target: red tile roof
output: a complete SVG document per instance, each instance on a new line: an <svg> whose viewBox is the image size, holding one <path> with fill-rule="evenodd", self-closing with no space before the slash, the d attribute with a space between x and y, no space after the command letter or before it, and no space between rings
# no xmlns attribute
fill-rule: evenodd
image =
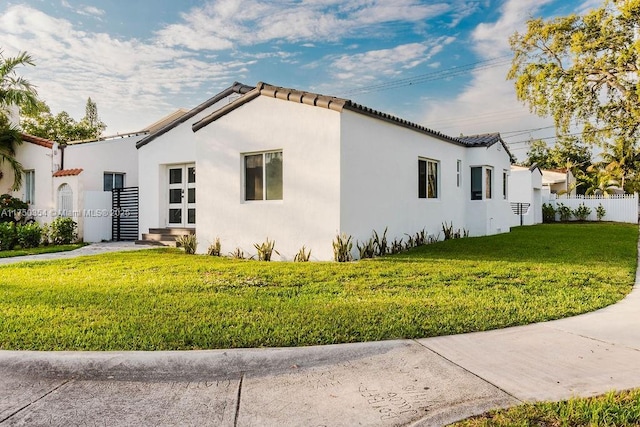
<svg viewBox="0 0 640 427"><path fill-rule="evenodd" d="M54 142L43 138L23 133L22 134L22 139L23 141L31 143L45 147L50 149L53 148Z"/></svg>
<svg viewBox="0 0 640 427"><path fill-rule="evenodd" d="M83 170L82 168L81 168L74 168L76 169L72 169L60 170L54 173L53 172L53 177L75 176L79 175Z"/></svg>

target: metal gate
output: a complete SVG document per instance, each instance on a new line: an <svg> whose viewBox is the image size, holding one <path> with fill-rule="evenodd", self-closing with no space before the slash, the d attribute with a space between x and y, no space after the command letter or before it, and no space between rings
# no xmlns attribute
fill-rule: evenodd
<svg viewBox="0 0 640 427"><path fill-rule="evenodd" d="M112 239L116 241L133 241L138 240L139 232L139 194L138 187L126 187L126 188L112 189Z"/></svg>

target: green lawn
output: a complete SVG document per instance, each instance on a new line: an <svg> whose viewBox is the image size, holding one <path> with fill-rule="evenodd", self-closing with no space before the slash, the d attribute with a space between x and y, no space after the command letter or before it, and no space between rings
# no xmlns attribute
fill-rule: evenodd
<svg viewBox="0 0 640 427"><path fill-rule="evenodd" d="M636 267L638 226L606 223L556 224L516 228L509 234L441 242L398 255L352 263L294 263L264 262L186 255L174 248L116 253L47 262L28 262L0 267L0 349L67 350L157 350L306 345L423 337L491 329L564 317L601 308L622 299L632 288Z"/></svg>
<svg viewBox="0 0 640 427"><path fill-rule="evenodd" d="M580 399L576 398L559 402L546 402L521 405L509 409L496 411L453 424L456 427L521 427L538 426L543 427L614 426L623 427L640 426L640 389L636 389L619 393L609 393L605 395L592 398Z"/></svg>
<svg viewBox="0 0 640 427"><path fill-rule="evenodd" d="M0 258L15 257L40 254L62 252L74 250L85 246L84 242L79 244L57 245L46 246L42 246L35 248L10 250L0 251Z"/></svg>

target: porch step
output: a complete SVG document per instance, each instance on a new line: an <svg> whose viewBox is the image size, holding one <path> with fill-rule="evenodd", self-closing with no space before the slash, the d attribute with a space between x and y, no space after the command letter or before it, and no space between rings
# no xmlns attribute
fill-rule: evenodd
<svg viewBox="0 0 640 427"><path fill-rule="evenodd" d="M176 239L181 236L190 235L195 234L195 229L191 228L151 228L148 233L142 233L142 240L136 241L136 244L143 244L176 247Z"/></svg>

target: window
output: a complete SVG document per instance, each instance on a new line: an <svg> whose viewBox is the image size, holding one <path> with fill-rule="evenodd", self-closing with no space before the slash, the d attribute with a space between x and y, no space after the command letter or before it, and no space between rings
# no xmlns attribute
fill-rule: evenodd
<svg viewBox="0 0 640 427"><path fill-rule="evenodd" d="M457 187L460 187L462 183L462 162L461 160L457 160L457 179L456 184L457 182Z"/></svg>
<svg viewBox="0 0 640 427"><path fill-rule="evenodd" d="M418 168L418 198L438 198L438 167L439 163L437 161L424 159L419 159Z"/></svg>
<svg viewBox="0 0 640 427"><path fill-rule="evenodd" d="M244 155L245 201L263 200L283 200L283 166L282 151Z"/></svg>
<svg viewBox="0 0 640 427"><path fill-rule="evenodd" d="M492 169L486 167L485 172L485 198L487 199L491 199L492 197Z"/></svg>
<svg viewBox="0 0 640 427"><path fill-rule="evenodd" d="M117 173L105 172L103 178L103 191L112 191L113 189L124 188L124 179L125 173Z"/></svg>
<svg viewBox="0 0 640 427"><path fill-rule="evenodd" d="M476 200L491 199L492 195L493 169L489 167L471 167L471 200Z"/></svg>
<svg viewBox="0 0 640 427"><path fill-rule="evenodd" d="M26 170L25 173L25 177L24 181L25 185L25 191L24 202L30 204L34 204L35 200L35 170Z"/></svg>
<svg viewBox="0 0 640 427"><path fill-rule="evenodd" d="M504 170L503 171L503 197L506 201L508 198L508 171Z"/></svg>

